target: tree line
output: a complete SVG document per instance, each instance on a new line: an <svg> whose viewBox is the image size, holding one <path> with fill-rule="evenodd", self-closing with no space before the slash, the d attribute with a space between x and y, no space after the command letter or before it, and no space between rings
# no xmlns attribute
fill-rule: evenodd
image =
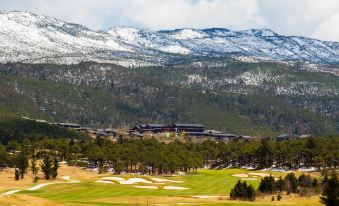
<svg viewBox="0 0 339 206"><path fill-rule="evenodd" d="M104 172L111 168L118 174L122 172L136 172L153 175L162 174L172 174L179 171L190 173L194 173L199 168L206 166L213 168L234 167L246 167L263 168L274 167L282 169L295 169L303 167L328 168L335 168L338 166L339 152L339 138L335 137L311 138L278 142L267 139L256 140L248 142L238 141L232 141L228 143L211 141L207 141L200 143L175 141L166 144L153 139L136 140L124 139L120 139L116 142L98 136L96 139L56 139L46 138L36 141L31 141L27 139L21 142L14 140L7 141L7 144L0 144L0 168L15 166L15 159L21 155L27 156L29 159L33 158L41 159L48 155L62 161L67 161L69 164L87 167L98 167L100 172ZM21 165L25 165L25 162L20 162Z"/></svg>

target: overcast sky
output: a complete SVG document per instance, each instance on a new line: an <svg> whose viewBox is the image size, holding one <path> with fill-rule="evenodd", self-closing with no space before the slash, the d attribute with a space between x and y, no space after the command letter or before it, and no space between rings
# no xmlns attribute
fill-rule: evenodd
<svg viewBox="0 0 339 206"><path fill-rule="evenodd" d="M18 10L31 12L55 17L65 21L83 24L92 29L105 29L116 26L130 26L153 29L194 28L222 27L237 30L255 28L269 28L281 34L290 35L301 35L326 40L339 41L339 0L0 0L0 10Z"/></svg>

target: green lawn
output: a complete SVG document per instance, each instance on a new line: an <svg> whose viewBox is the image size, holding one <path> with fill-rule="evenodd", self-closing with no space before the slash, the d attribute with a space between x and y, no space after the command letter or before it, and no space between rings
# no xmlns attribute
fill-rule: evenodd
<svg viewBox="0 0 339 206"><path fill-rule="evenodd" d="M115 205L111 202L117 201L119 198L123 200L129 200L128 204L133 204L143 197L153 197L154 201L160 200L162 198L188 197L194 195L205 195L228 196L230 191L239 179L230 175L241 173L249 172L249 170L239 169L226 169L224 170L199 170L198 174L176 177L164 177L162 178L181 180L185 183L167 183L167 185L187 187L192 189L186 190L167 190L161 189L155 190L134 188L132 185L108 184L96 183L92 180L85 180L80 183L74 184L65 184L51 185L36 191L29 192L24 190L21 194L26 194L68 204L108 205ZM253 203L247 202L242 203L227 203L222 205L253 205ZM257 189L260 179L252 181L247 181ZM261 204L257 201L254 205L271 205L269 204Z"/></svg>

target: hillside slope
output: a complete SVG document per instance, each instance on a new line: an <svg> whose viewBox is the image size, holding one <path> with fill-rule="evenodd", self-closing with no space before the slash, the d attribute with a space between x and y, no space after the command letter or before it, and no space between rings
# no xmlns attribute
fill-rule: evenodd
<svg viewBox="0 0 339 206"><path fill-rule="evenodd" d="M201 123L212 129L217 129L227 132L250 134L260 134L274 132L320 133L334 131L338 120L338 85L333 83L338 77L330 75L318 80L313 84L319 87L316 91L322 91L330 87L329 94L318 93L301 95L294 92L293 95L281 94L272 95L272 91L276 90L274 84L271 89L265 90L268 84L256 86L243 84L226 85L228 89L214 85L225 75L229 78L235 77L245 72L255 71L259 67L272 72L277 68L278 75L280 65L239 63L225 67L206 68L200 70L196 68L180 67L156 68L152 67L132 69L110 64L101 64L90 62L77 65L54 65L8 64L0 66L0 108L22 115L54 121L65 121L76 122L86 126L100 127L132 125L138 123L147 123L151 122L164 123L182 122ZM305 78L306 86L299 90L308 89L307 74L313 77L311 72L292 74L293 68L285 67L280 69L285 69L292 73L290 78ZM198 83L194 81L188 81L189 75L208 75L206 83ZM314 82L317 77L308 78L308 82ZM282 87L290 84L288 82L281 82ZM248 92L239 93L237 89ZM327 119L325 126L324 115ZM11 105L14 101L15 106Z"/></svg>

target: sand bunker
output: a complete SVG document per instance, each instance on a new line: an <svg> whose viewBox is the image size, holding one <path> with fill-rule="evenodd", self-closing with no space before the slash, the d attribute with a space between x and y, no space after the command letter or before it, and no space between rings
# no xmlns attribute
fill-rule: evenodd
<svg viewBox="0 0 339 206"><path fill-rule="evenodd" d="M103 183L110 184L114 184L114 182L105 180L98 180L94 182L99 183Z"/></svg>
<svg viewBox="0 0 339 206"><path fill-rule="evenodd" d="M3 195L9 195L14 194L21 191L22 190L10 190L10 191L0 194Z"/></svg>
<svg viewBox="0 0 339 206"><path fill-rule="evenodd" d="M62 178L65 180L70 180L70 176L63 176Z"/></svg>
<svg viewBox="0 0 339 206"><path fill-rule="evenodd" d="M66 182L54 182L39 184L25 190L28 191L34 191L39 189L48 185L55 184L62 184L73 183L77 183L81 181L77 180L70 180L70 179L70 178L67 177L69 176L65 176L63 178L64 180L65 178L66 177L67 180L68 178L69 180L70 181ZM21 191L22 190L11 190L1 194L0 197L2 197L4 195L9 195L14 194Z"/></svg>
<svg viewBox="0 0 339 206"><path fill-rule="evenodd" d="M124 181L125 179L121 177L104 177L100 179L103 180L107 180L120 181Z"/></svg>
<svg viewBox="0 0 339 206"><path fill-rule="evenodd" d="M172 180L160 178L151 178L153 181L162 183L166 182L179 183L183 183L183 181Z"/></svg>
<svg viewBox="0 0 339 206"><path fill-rule="evenodd" d="M178 186L164 186L163 189L170 190L186 190L191 188L180 187Z"/></svg>
<svg viewBox="0 0 339 206"><path fill-rule="evenodd" d="M204 199L215 198L219 198L222 196L211 196L205 195L201 195L199 196L191 196L194 198Z"/></svg>
<svg viewBox="0 0 339 206"><path fill-rule="evenodd" d="M57 184L67 184L78 183L81 181L77 180L70 180L67 182L55 182L47 183L39 184L28 189L25 190L32 191L37 190L48 185Z"/></svg>
<svg viewBox="0 0 339 206"><path fill-rule="evenodd" d="M45 183L34 186L26 190L30 191L33 191L39 189L48 185L61 183L63 182L55 182L53 183Z"/></svg>
<svg viewBox="0 0 339 206"><path fill-rule="evenodd" d="M134 186L135 188L148 189L158 189L158 187L154 186Z"/></svg>
<svg viewBox="0 0 339 206"><path fill-rule="evenodd" d="M242 180L246 180L250 181L259 180L256 178L241 178Z"/></svg>
<svg viewBox="0 0 339 206"><path fill-rule="evenodd" d="M238 173L240 174L236 174L232 175L233 177L246 178L250 175L243 173Z"/></svg>
<svg viewBox="0 0 339 206"><path fill-rule="evenodd" d="M253 173L248 173L249 175L254 176L264 177L269 176L269 174L263 173L255 173L251 172Z"/></svg>
<svg viewBox="0 0 339 206"><path fill-rule="evenodd" d="M141 178L130 178L127 180L119 181L120 184L128 185L130 184L141 183L152 184L152 182L148 180Z"/></svg>

